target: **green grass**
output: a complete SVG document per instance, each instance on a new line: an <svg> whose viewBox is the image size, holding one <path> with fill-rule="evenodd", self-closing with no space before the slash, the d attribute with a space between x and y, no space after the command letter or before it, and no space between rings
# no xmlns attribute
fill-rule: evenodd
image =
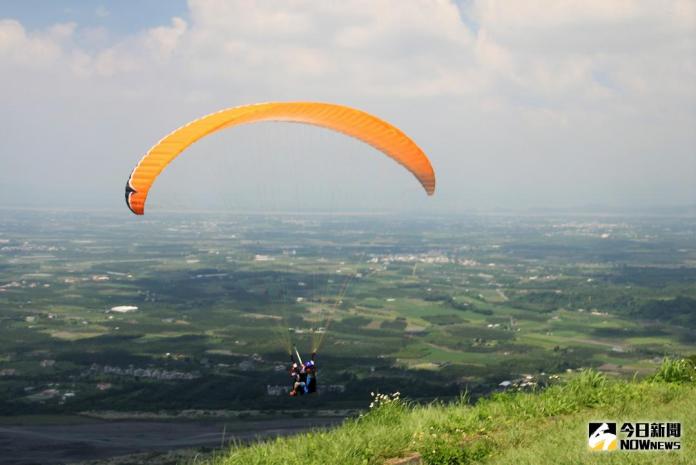
<svg viewBox="0 0 696 465"><path fill-rule="evenodd" d="M642 381L613 380L602 374L588 370L539 392L509 392L496 394L470 405L464 395L458 402L415 405L403 400L382 397L361 417L348 420L340 427L327 431L317 431L248 446L236 446L217 455L207 465L297 465L326 464L361 465L382 464L389 459L419 453L423 463L432 465L479 464L602 464L606 463L655 464L684 464L696 462L696 381L694 363L688 360L666 360L656 373ZM682 421L682 450L678 452L589 452L586 444L587 422L612 419L620 421Z"/></svg>

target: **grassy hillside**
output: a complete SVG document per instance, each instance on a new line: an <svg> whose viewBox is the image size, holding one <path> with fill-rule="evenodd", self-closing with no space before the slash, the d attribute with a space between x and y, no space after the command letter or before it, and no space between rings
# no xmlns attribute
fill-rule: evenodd
<svg viewBox="0 0 696 465"><path fill-rule="evenodd" d="M572 378L537 392L505 392L479 401L471 406L463 396L459 402L445 404L436 403L425 406L412 405L395 395L376 395L372 406L367 413L331 431L310 433L245 447L235 447L212 460L209 465L291 465L330 464L355 465L399 463L398 457L415 457L410 463L441 465L476 463L487 464L527 464L531 465L558 464L692 464L696 462L696 370L692 360L666 361L656 374L642 381L613 380L594 371L585 371ZM678 452L590 452L587 448L587 422L596 420L617 421L682 421L682 450Z"/></svg>

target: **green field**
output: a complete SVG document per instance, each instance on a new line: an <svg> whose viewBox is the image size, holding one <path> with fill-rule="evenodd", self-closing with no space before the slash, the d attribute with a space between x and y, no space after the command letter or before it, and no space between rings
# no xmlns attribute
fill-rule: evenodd
<svg viewBox="0 0 696 465"><path fill-rule="evenodd" d="M312 401L317 408L363 408L369 391L399 391L414 399L454 398L465 388L476 397L494 391L502 381L594 367L610 376L627 378L652 372L665 356L684 356L696 352L696 226L693 218L667 217L498 216L492 215L429 218L380 216L268 215L151 215L147 220L121 215L86 213L7 211L0 219L0 414L65 414L99 410L266 409L289 408L294 400L286 398L288 349L294 343L305 357L318 346L322 394ZM138 308L121 312L122 305Z"/></svg>

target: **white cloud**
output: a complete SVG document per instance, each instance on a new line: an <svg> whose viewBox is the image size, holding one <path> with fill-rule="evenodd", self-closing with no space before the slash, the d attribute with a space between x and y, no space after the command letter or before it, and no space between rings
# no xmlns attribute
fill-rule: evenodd
<svg viewBox="0 0 696 465"><path fill-rule="evenodd" d="M44 30L28 31L18 20L0 19L0 97L16 105L41 101L47 112L68 112L64 108L99 102L99 117L113 121L133 112L145 120L140 126L153 141L186 118L222 106L260 100L291 99L335 100L375 110L405 126L426 145L442 174L443 201L503 204L524 198L508 190L525 190L528 202L539 204L552 197L570 203L584 203L585 197L615 195L618 202L630 203L641 191L641 183L652 183L671 203L694 199L696 142L691 129L696 121L696 5L693 1L569 0L472 1L460 6L439 0L387 0L334 2L190 0L188 15L123 38L73 24L58 24ZM23 141L10 137L3 153L22 147ZM525 175L522 179L500 179L501 169ZM20 109L10 117L32 119L28 109ZM125 147L114 147L107 157L121 157ZM107 130L90 121L96 134ZM473 166L477 171L476 179L467 179ZM597 184L595 194L586 187Z"/></svg>
<svg viewBox="0 0 696 465"><path fill-rule="evenodd" d="M176 50L180 40L185 34L187 30L187 24L183 19L174 17L170 26L157 27L149 30L146 35L145 42L147 47L153 56L157 57L162 61L168 59Z"/></svg>
<svg viewBox="0 0 696 465"><path fill-rule="evenodd" d="M62 42L66 37L71 35L74 29L74 25L68 24L58 24L39 34L28 34L19 21L8 19L0 19L0 64L32 68L41 68L55 63L62 53Z"/></svg>
<svg viewBox="0 0 696 465"><path fill-rule="evenodd" d="M673 80L682 93L694 91L681 76L694 73L694 60L687 55L696 51L693 36L696 26L691 2L563 1L474 2L466 14L478 23L474 32L463 22L458 7L447 1L390 1L328 3L273 1L254 3L213 0L191 0L190 23L175 17L170 24L152 28L95 50L85 44L64 41L74 36L75 25L57 25L44 32L28 34L18 22L10 20L0 24L0 48L13 51L15 60L25 63L49 63L64 54L77 56L82 64L88 54L96 75L182 72L190 79L215 86L229 79L277 88L341 89L350 94L416 97L424 95L453 95L480 92L510 92L540 99L575 96L603 101L615 91L635 93L674 91L674 85L665 90L665 80ZM72 66L83 77L84 68Z"/></svg>
<svg viewBox="0 0 696 465"><path fill-rule="evenodd" d="M95 11L95 15L100 18L105 18L111 15L110 11L105 7L105 6L101 5Z"/></svg>

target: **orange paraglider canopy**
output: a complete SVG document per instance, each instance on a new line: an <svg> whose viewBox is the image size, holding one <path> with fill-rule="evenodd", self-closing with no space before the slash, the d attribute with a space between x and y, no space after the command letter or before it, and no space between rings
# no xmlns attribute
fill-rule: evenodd
<svg viewBox="0 0 696 465"><path fill-rule="evenodd" d="M157 177L169 163L189 146L200 139L219 130L243 124L268 121L303 123L322 127L342 133L360 140L376 148L402 165L412 173L422 185L428 195L433 195L435 188L435 176L430 161L422 150L403 132L389 123L360 110L340 105L314 102L278 102L247 105L218 111L190 122L166 136L148 151L131 173L126 186L126 203L133 213L142 215L149 190Z"/></svg>

